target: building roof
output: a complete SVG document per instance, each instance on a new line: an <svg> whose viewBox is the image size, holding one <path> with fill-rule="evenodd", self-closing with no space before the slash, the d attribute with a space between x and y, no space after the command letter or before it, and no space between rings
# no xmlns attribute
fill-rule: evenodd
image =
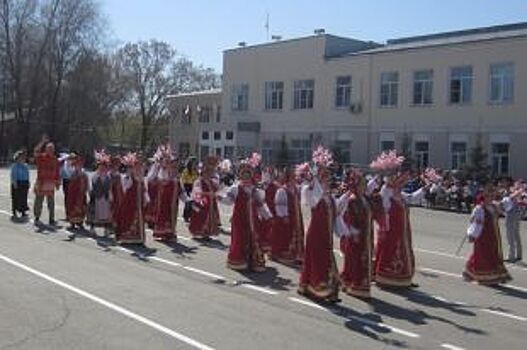
<svg viewBox="0 0 527 350"><path fill-rule="evenodd" d="M167 99L183 97L199 96L208 95L220 94L222 93L222 89L221 88L217 88L217 89L204 90L178 94L169 95L168 94Z"/></svg>
<svg viewBox="0 0 527 350"><path fill-rule="evenodd" d="M378 47L382 45L371 41L366 41L329 34L320 34L316 35L313 35L302 37L263 43L238 47L225 50L223 52L232 52L255 49L270 47L277 47L296 42L305 41L316 40L321 38L325 40L324 56L329 57L339 56L345 53L349 53Z"/></svg>
<svg viewBox="0 0 527 350"><path fill-rule="evenodd" d="M521 37L527 37L527 22L520 23L494 26L432 34L388 40L386 44L380 47L355 53L350 53L347 55L362 54L370 54L394 51L406 50L468 43L503 39Z"/></svg>

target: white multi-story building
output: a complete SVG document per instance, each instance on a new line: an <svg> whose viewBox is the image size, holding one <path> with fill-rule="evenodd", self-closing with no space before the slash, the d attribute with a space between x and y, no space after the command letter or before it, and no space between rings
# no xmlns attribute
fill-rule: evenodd
<svg viewBox="0 0 527 350"><path fill-rule="evenodd" d="M527 23L507 25L391 40L384 44L348 39L324 34L226 50L224 55L221 129L232 131L238 156L254 149L262 151L265 160L272 161L286 146L293 162L309 159L313 147L320 143L335 149L344 163L366 164L382 150L408 146L419 167L434 166L446 168L460 168L468 161L471 150L479 143L483 146L495 175L527 176L527 165L521 151L527 147Z"/></svg>

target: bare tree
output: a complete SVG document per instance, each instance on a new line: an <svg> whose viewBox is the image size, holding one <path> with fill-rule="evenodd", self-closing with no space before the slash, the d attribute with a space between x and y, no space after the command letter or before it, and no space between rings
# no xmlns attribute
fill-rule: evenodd
<svg viewBox="0 0 527 350"><path fill-rule="evenodd" d="M128 43L118 51L118 58L124 73L123 79L128 81L130 89L129 95L130 107L138 112L142 120L141 149L145 150L148 143L149 130L155 118L162 114L165 107L164 102L166 96L175 90L175 83L170 73L176 53L167 43L154 40L148 42Z"/></svg>

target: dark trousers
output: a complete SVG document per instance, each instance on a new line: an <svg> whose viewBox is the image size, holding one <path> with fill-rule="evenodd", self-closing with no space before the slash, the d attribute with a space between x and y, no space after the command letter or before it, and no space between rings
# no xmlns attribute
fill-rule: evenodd
<svg viewBox="0 0 527 350"><path fill-rule="evenodd" d="M185 205L183 213L183 217L186 222L190 221L190 218L192 214L192 201L189 201L185 203ZM184 184L184 189L188 197L190 198L192 191L193 185L191 184Z"/></svg>
<svg viewBox="0 0 527 350"><path fill-rule="evenodd" d="M66 198L68 194L68 186L70 181L68 180L70 179L63 179L62 182L62 187L64 196L64 200L66 203Z"/></svg>
<svg viewBox="0 0 527 350"><path fill-rule="evenodd" d="M12 214L16 214L17 212L24 213L29 210L27 198L28 198L29 182L27 181L17 181L17 186L11 185L11 192Z"/></svg>

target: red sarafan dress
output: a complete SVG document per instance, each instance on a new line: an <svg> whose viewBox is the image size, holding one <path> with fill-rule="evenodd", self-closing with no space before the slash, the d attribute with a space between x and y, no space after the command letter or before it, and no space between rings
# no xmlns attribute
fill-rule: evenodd
<svg viewBox="0 0 527 350"><path fill-rule="evenodd" d="M146 193L143 182L132 177L127 176L122 179L123 183L123 196L117 214L117 225L115 234L116 236L116 241L120 243L145 243L145 236L144 217L143 217L145 201L145 193Z"/></svg>
<svg viewBox="0 0 527 350"><path fill-rule="evenodd" d="M344 214L344 220L352 235L341 237L340 243L341 251L344 256L344 260L343 269L341 275L342 290L346 293L352 296L367 298L370 297L370 289L372 278L372 252L373 228L372 213L370 205L366 197L353 195L349 197Z"/></svg>
<svg viewBox="0 0 527 350"><path fill-rule="evenodd" d="M304 235L302 221L301 217L300 198L295 186L283 186L276 191L275 200L275 215L273 219L273 226L271 238L271 248L272 258L280 262L287 264L298 262L302 262L304 254Z"/></svg>
<svg viewBox="0 0 527 350"><path fill-rule="evenodd" d="M179 199L185 197L177 178L158 178L156 181L156 190L155 199L153 205L154 209L153 218L153 237L158 240L167 241L174 239L177 239L176 232L177 220L179 204Z"/></svg>
<svg viewBox="0 0 527 350"><path fill-rule="evenodd" d="M68 195L65 199L66 215L67 221L72 224L82 224L86 217L88 206L87 207L88 178L85 172L81 170L75 170L71 175L68 187Z"/></svg>
<svg viewBox="0 0 527 350"><path fill-rule="evenodd" d="M305 187L303 195L307 205L311 208L311 220L307 231L305 247L304 262L301 272L298 293L317 299L335 300L338 296L339 286L339 279L337 267L333 251L333 232L335 227L336 215L336 203L329 193L324 193L317 181L313 187Z"/></svg>
<svg viewBox="0 0 527 350"><path fill-rule="evenodd" d="M110 205L112 221L112 225L115 229L117 226L117 219L123 196L124 196L122 181L122 175L118 172L111 172L111 201Z"/></svg>
<svg viewBox="0 0 527 350"><path fill-rule="evenodd" d="M147 192L149 197L149 202L146 204L144 212L144 219L146 224L151 228L153 227L155 221L156 211L157 196L159 192L158 189L158 184L159 182L156 176L147 180L146 183Z"/></svg>
<svg viewBox="0 0 527 350"><path fill-rule="evenodd" d="M481 284L494 285L512 280L503 262L502 243L500 231L498 222L499 216L496 206L492 204L487 205L479 204L474 209L471 218L471 224L467 232L468 236L474 238L474 244L473 251L466 263L465 269L463 276L468 280L473 280Z"/></svg>
<svg viewBox="0 0 527 350"><path fill-rule="evenodd" d="M412 285L412 281L415 271L415 259L412 244L412 234L409 217L409 209L406 202L417 201L423 197L425 192L421 189L413 193L402 193L385 185L381 190L380 194L382 198L384 215L379 228L376 250L375 269L375 280L377 284L386 286L399 287L408 287Z"/></svg>
<svg viewBox="0 0 527 350"><path fill-rule="evenodd" d="M244 184L238 184L229 189L223 202L234 205L231 221L231 241L227 261L227 267L236 270L249 270L257 272L261 272L265 270L265 261L264 254L260 246L258 229L262 227L261 225L256 225L257 221L265 221L270 220L272 216L265 203L265 193L252 185Z"/></svg>
<svg viewBox="0 0 527 350"><path fill-rule="evenodd" d="M201 178L196 181L193 187L192 198L194 202L193 206L193 210L190 221L189 230L194 238L206 238L211 236L215 236L219 234L220 219L217 199L216 196L219 186L210 179Z"/></svg>
<svg viewBox="0 0 527 350"><path fill-rule="evenodd" d="M261 222L262 226L259 239L261 249L266 253L271 253L271 245L273 225L274 219L270 220L266 220L263 222ZM275 182L270 182L265 188L265 202L273 217L274 218L276 214L275 201L275 196L277 191L279 187Z"/></svg>

